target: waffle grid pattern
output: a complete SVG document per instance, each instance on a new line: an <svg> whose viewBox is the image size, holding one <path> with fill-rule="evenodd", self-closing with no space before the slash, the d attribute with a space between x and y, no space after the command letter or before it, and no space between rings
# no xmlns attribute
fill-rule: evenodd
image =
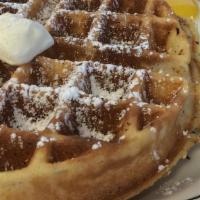
<svg viewBox="0 0 200 200"><path fill-rule="evenodd" d="M176 17L166 3L160 0L80 0L42 1L38 0L22 1L6 1L0 0L0 6L1 14L5 12L18 13L42 22L55 39L55 45L26 65L9 68L6 64L1 63L2 67L0 71L1 78L0 101L0 171L11 171L24 168L31 168L37 161L38 152L45 150L43 162L56 164L64 162L68 167L68 162L112 148L130 141L137 141L137 137L147 131L150 137L163 142L165 132L172 131L182 139L186 137L185 130L189 128L191 118L192 102L188 64L190 60L190 45ZM156 142L151 148L151 159L157 167L164 162L168 156L160 150L160 143ZM173 44L177 39L179 43Z"/></svg>
<svg viewBox="0 0 200 200"><path fill-rule="evenodd" d="M170 55L181 54L174 49L169 49L166 45L171 34L179 28L176 20L171 17L173 15L163 1L141 1L141 3L137 1L111 1L107 0L103 1L98 0L96 1L61 1L58 5L55 13L50 19L47 26L51 34L54 35L57 43L53 52L49 57L74 60L92 60L104 63L111 63L119 65L134 66L143 66L148 63L156 63ZM157 12L164 7L167 11L161 13ZM72 52L69 54L65 52Z"/></svg>

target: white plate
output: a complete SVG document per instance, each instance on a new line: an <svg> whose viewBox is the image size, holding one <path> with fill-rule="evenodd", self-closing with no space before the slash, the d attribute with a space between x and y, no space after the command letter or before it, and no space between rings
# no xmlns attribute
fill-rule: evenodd
<svg viewBox="0 0 200 200"><path fill-rule="evenodd" d="M157 183L150 189L146 191L132 200L191 200L196 199L200 200L200 145L196 145L190 152L189 154L190 160L187 159L179 162L177 166L173 169L171 174L168 177L164 178Z"/></svg>

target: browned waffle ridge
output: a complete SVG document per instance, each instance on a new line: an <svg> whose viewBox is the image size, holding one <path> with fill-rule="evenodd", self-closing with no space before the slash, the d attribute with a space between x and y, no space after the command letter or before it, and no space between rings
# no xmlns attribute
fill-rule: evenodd
<svg viewBox="0 0 200 200"><path fill-rule="evenodd" d="M159 0L50 0L5 1L0 0L0 13L6 12L17 13L42 22L55 39L55 45L27 65L11 67L1 62L0 115L1 124L0 131L0 192L1 200L13 199L20 200L26 199L35 200L81 200L126 199L139 193L148 187L165 174L184 156L196 140L191 131L194 107L194 99L190 68L192 49L192 42L188 38L179 21L165 1Z"/></svg>

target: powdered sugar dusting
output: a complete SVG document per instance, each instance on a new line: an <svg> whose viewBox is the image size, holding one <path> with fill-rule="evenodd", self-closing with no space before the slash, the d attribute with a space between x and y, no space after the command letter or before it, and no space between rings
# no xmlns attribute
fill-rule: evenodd
<svg viewBox="0 0 200 200"><path fill-rule="evenodd" d="M109 132L105 135L100 132L94 130L90 130L87 126L83 124L80 128L79 126L79 133L81 137L86 138L94 138L98 140L103 140L101 141L109 142L114 139L115 136L113 136L115 135Z"/></svg>
<svg viewBox="0 0 200 200"><path fill-rule="evenodd" d="M45 144L56 140L56 139L52 137L48 138L50 137L41 136L39 140L36 145L38 149L39 148L40 148L44 146L45 146Z"/></svg>
<svg viewBox="0 0 200 200"><path fill-rule="evenodd" d="M92 76L90 77L91 85L93 87L91 87L93 95L102 97L110 101L114 101L115 102L121 98L119 97L122 97L124 93L124 89L122 88L120 88L113 92L110 92L100 87L100 86L96 80L95 80L94 76Z"/></svg>
<svg viewBox="0 0 200 200"><path fill-rule="evenodd" d="M22 130L33 131L41 131L48 129L61 132L66 125L68 131L78 131L81 137L94 138L101 141L110 142L115 136L115 131L111 125L107 126L104 118L100 118L106 113L109 113L111 109L115 110L120 102L129 99L133 99L133 103L141 101L141 95L138 87L143 80L144 72L140 70L135 70L131 68L122 68L124 67L109 64L105 65L98 62L76 62L74 69L69 76L67 81L62 85L53 87L45 86L29 85L16 82L8 82L5 88L9 90L9 98L14 107L13 108L13 114L10 118L10 126L14 128L18 128ZM119 122L123 119L130 108L129 107L118 111L113 118L116 122L117 119ZM17 106L19 99L18 93L23 100L21 103L24 104L21 108ZM57 111L62 110L65 109L65 113ZM5 109L3 103L1 110ZM2 92L2 97L4 97Z"/></svg>
<svg viewBox="0 0 200 200"><path fill-rule="evenodd" d="M46 117L42 119L36 119L32 117L29 117L29 118L23 114L21 110L15 108L14 112L13 113L14 118L12 122L11 120L11 126L14 128L20 128L21 130L34 131L43 131L48 125L52 118L53 118L54 114L53 112L48 113Z"/></svg>
<svg viewBox="0 0 200 200"><path fill-rule="evenodd" d="M47 1L44 6L43 9L41 9L38 13L36 17L36 20L40 22L41 24L46 25L47 21L50 17L54 11L59 1L60 0L47 0Z"/></svg>
<svg viewBox="0 0 200 200"><path fill-rule="evenodd" d="M100 141L98 141L98 142L92 145L92 150L96 150L102 147L102 145Z"/></svg>

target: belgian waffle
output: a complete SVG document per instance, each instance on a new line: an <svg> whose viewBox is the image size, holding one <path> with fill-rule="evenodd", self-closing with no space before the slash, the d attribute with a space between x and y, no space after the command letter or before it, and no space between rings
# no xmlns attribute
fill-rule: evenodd
<svg viewBox="0 0 200 200"><path fill-rule="evenodd" d="M0 90L0 117L1 121L0 138L0 191L1 199L60 200L68 199L72 200L83 199L127 199L139 193L167 173L178 160L184 157L196 140L195 136L191 134L194 106L194 97L190 69L192 45L178 19L164 1L156 0L64 0L58 1L32 1L33 4L21 2L15 3L2 1L3 12L13 12L9 8L15 8L14 13L19 13L42 22L55 39L55 45L30 63L23 66L10 67L2 63L2 86ZM29 11L21 9L24 5L34 5L40 5L35 7L34 15L30 6Z"/></svg>

